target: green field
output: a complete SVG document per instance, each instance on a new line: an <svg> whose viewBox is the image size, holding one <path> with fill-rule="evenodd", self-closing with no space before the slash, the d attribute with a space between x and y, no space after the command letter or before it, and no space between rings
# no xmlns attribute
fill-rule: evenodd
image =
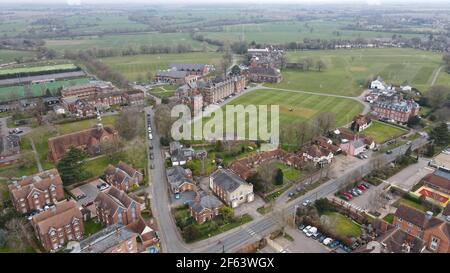
<svg viewBox="0 0 450 273"><path fill-rule="evenodd" d="M4 63L8 63L13 62L18 58L30 58L35 56L35 52L28 51L12 50L7 50L1 49L0 52L0 64Z"/></svg>
<svg viewBox="0 0 450 273"><path fill-rule="evenodd" d="M283 71L283 81L279 84L266 84L272 87L342 95L349 96L358 96L367 85L370 78L380 75L384 78L387 83L400 84L406 80L414 87L421 91L427 91L431 84L434 75L442 64L441 55L436 53L407 49L387 48L389 49L371 49L306 51L288 52L287 55L289 62L298 62L303 58L309 57L315 60L322 59L325 63L327 67L324 71L319 72L314 69L310 71L288 70ZM441 71L438 83L439 82L450 84L450 76L446 75L442 76L445 72Z"/></svg>
<svg viewBox="0 0 450 273"><path fill-rule="evenodd" d="M318 114L322 112L332 112L336 114L336 121L338 127L349 123L354 116L362 112L363 108L362 104L350 99L327 96L319 95L306 94L298 92L290 92L279 90L275 90L259 89L243 95L237 98L230 103L232 105L279 105L280 117L280 126L287 125L295 122L299 122L311 120ZM239 120L235 117L235 124L246 123L244 120ZM205 118L203 122L203 126L208 119L210 118ZM224 114L224 120L228 117Z"/></svg>
<svg viewBox="0 0 450 273"><path fill-rule="evenodd" d="M360 237L362 234L361 228L355 223L350 219L341 214L334 212L327 212L329 213L325 213L322 217L331 222L334 223L334 228L335 232L342 236L345 236Z"/></svg>
<svg viewBox="0 0 450 273"><path fill-rule="evenodd" d="M20 86L0 87L0 102L13 100L20 99L27 97L37 97L46 95L46 91L48 88L53 95L54 95L58 88L70 86L87 84L92 79L85 77L79 78L68 80L56 80L55 82L30 84L27 92L26 90L28 87Z"/></svg>
<svg viewBox="0 0 450 273"><path fill-rule="evenodd" d="M93 48L101 49L126 49L130 47L137 49L139 49L141 45L152 46L168 46L173 47L180 44L189 45L195 50L199 51L203 49L203 43L193 40L188 33L164 33L151 32L147 33L137 33L96 36L79 37L72 39L50 39L46 40L46 46L61 53L65 50L85 50ZM208 50L215 50L216 47L206 44L205 45Z"/></svg>
<svg viewBox="0 0 450 273"><path fill-rule="evenodd" d="M97 119L93 118L95 119L87 119L80 121L61 124L59 124L55 125L56 128L59 134L62 135L71 133L87 129L94 127L97 123ZM109 115L107 116L102 116L102 124L105 125L110 125L114 126L115 121L117 120L118 115Z"/></svg>
<svg viewBox="0 0 450 273"><path fill-rule="evenodd" d="M173 54L143 55L116 57L106 58L102 59L104 63L108 65L112 69L123 74L127 79L133 81L138 79L140 74L144 79L149 71L154 76L158 69L168 69L168 65L172 63L188 63L209 64L218 65L222 57L221 53L210 52L205 53L195 53Z"/></svg>
<svg viewBox="0 0 450 273"><path fill-rule="evenodd" d="M368 38L390 38L394 34L400 34L393 32L359 31L355 30L346 30L342 27L352 22L349 20L327 20L315 20L306 22L290 21L283 21L255 24L241 24L224 26L224 32L201 32L201 34L208 38L226 41L226 40L237 41L244 38L248 41L255 41L258 43L275 43L302 42L304 38L313 39L345 39ZM402 34L403 37L413 37L418 35Z"/></svg>
<svg viewBox="0 0 450 273"><path fill-rule="evenodd" d="M368 136L374 139L375 142L379 144L385 142L390 139L394 138L407 133L408 131L404 129L378 121L372 121L372 124L366 129L362 132L363 135Z"/></svg>
<svg viewBox="0 0 450 273"><path fill-rule="evenodd" d="M77 68L78 67L73 64L56 64L58 65L44 66L33 66L31 67L27 66L16 68L14 68L0 69L0 76L4 75L13 74L24 74L36 72L44 72L48 71L50 72L56 70L72 70Z"/></svg>

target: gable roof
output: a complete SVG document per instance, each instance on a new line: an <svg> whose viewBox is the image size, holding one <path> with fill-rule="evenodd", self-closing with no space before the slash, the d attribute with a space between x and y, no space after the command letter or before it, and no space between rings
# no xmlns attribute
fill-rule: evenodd
<svg viewBox="0 0 450 273"><path fill-rule="evenodd" d="M119 207L125 209L129 208L133 203L137 205L135 201L129 197L126 193L120 190L113 186L103 192L99 192L99 193L94 201L97 207L102 208L105 210L110 212L110 214L114 214L119 208Z"/></svg>
<svg viewBox="0 0 450 273"><path fill-rule="evenodd" d="M179 71L203 71L206 65L204 64L171 64L168 66L172 69L175 69Z"/></svg>
<svg viewBox="0 0 450 273"><path fill-rule="evenodd" d="M82 220L82 214L77 204L73 199L69 201L65 201L55 204L55 208L45 211L33 216L32 221L34 225L39 227L39 231L41 234L45 234L49 232L50 228L57 228L62 227L71 223L75 218L81 220Z"/></svg>
<svg viewBox="0 0 450 273"><path fill-rule="evenodd" d="M415 225L423 229L429 228L438 225L442 223L442 221L437 218L433 217L430 217L425 213L419 210L406 205L400 205L396 211L395 216Z"/></svg>
<svg viewBox="0 0 450 273"><path fill-rule="evenodd" d="M216 196L212 195L205 195L201 196L199 201L191 203L191 205L192 209L199 213L206 209L212 210L219 207L223 206L223 204Z"/></svg>
<svg viewBox="0 0 450 273"><path fill-rule="evenodd" d="M113 247L118 245L123 242L137 236L135 232L128 228L119 224L114 224L103 229L89 237L85 239L80 242L80 253L102 253L106 252Z"/></svg>
<svg viewBox="0 0 450 273"><path fill-rule="evenodd" d="M176 166L166 169L166 173L168 181L172 188L176 188L180 187L183 183L189 183L193 184L193 179L192 179L190 174L190 170L185 169L180 166Z"/></svg>
<svg viewBox="0 0 450 273"><path fill-rule="evenodd" d="M62 186L62 181L58 171L56 168L48 170L30 176L24 177L19 181L8 185L9 190L14 199L19 200L17 199L25 198L33 189L37 189L41 191L46 191L51 185L58 186Z"/></svg>
<svg viewBox="0 0 450 273"><path fill-rule="evenodd" d="M445 189L450 190L450 172L449 172L439 169L434 172L425 176L423 180L428 183Z"/></svg>

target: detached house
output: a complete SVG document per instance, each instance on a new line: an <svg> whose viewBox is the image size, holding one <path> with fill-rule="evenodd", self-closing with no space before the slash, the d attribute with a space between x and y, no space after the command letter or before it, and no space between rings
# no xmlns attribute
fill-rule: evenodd
<svg viewBox="0 0 450 273"><path fill-rule="evenodd" d="M23 177L22 180L14 182L8 186L12 202L17 211L21 213L28 213L34 210L42 210L46 204L53 204L64 199L64 193L62 181L58 172L57 169L52 169L31 176Z"/></svg>
<svg viewBox="0 0 450 273"><path fill-rule="evenodd" d="M82 214L76 202L72 200L73 201L64 201L56 204L54 208L44 211L32 217L31 224L35 231L36 236L42 244L46 250L56 250L63 246L68 242L74 240L81 240L84 233L84 227Z"/></svg>
<svg viewBox="0 0 450 273"><path fill-rule="evenodd" d="M183 192L188 191L195 191L196 187L192 178L192 174L191 170L183 168L179 166L175 166L167 169L166 170L167 179L169 184L169 188L173 194L177 195Z"/></svg>
<svg viewBox="0 0 450 273"><path fill-rule="evenodd" d="M433 252L450 253L450 224L432 216L434 215L430 212L425 213L409 206L401 205L395 213L393 224L407 233L411 236L415 236L421 238L425 242L427 249Z"/></svg>
<svg viewBox="0 0 450 273"><path fill-rule="evenodd" d="M352 122L351 125L350 129L355 132L360 132L366 129L370 126L372 122L370 118L366 115L358 115L354 117Z"/></svg>
<svg viewBox="0 0 450 273"><path fill-rule="evenodd" d="M195 219L197 223L201 224L205 222L206 220L210 220L219 214L219 208L223 207L223 203L214 195L199 194L198 198L193 202L189 206L191 216Z"/></svg>
<svg viewBox="0 0 450 273"><path fill-rule="evenodd" d="M109 226L117 223L123 225L127 225L135 221L140 217L141 211L141 207L139 203L133 199L129 197L126 193L112 186L107 190L99 193L94 201L95 206L97 211L97 215L101 223Z"/></svg>
<svg viewBox="0 0 450 273"><path fill-rule="evenodd" d="M211 173L209 186L213 193L217 195L221 200L229 206L233 208L237 207L242 204L251 202L254 200L253 185L241 179L240 177L229 170L223 169L219 169L212 174Z"/></svg>
<svg viewBox="0 0 450 273"><path fill-rule="evenodd" d="M370 89L382 90L386 90L387 88L387 86L384 81L379 75L376 80L372 81L370 85Z"/></svg>
<svg viewBox="0 0 450 273"><path fill-rule="evenodd" d="M189 161L193 159L195 155L195 151L191 148L187 148L182 146L179 142L175 141L174 141L169 144L169 150L171 158L172 166L182 166L186 164Z"/></svg>
<svg viewBox="0 0 450 273"><path fill-rule="evenodd" d="M320 165L332 163L331 162L334 156L332 152L331 151L320 146L315 144L313 144L304 149L303 152L303 157L308 160L312 161L315 164L320 164Z"/></svg>
<svg viewBox="0 0 450 273"><path fill-rule="evenodd" d="M106 181L117 188L123 191L128 191L128 189L142 182L143 178L143 174L139 172L127 164L121 161L116 167L109 165L105 172Z"/></svg>

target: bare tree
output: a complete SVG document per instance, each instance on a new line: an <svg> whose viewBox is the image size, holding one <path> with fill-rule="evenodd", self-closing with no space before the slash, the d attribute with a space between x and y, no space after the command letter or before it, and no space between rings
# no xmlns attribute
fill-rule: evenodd
<svg viewBox="0 0 450 273"><path fill-rule="evenodd" d="M32 237L30 229L28 224L24 218L13 218L7 222L5 226L8 232L8 244L11 248L23 250L31 243Z"/></svg>
<svg viewBox="0 0 450 273"><path fill-rule="evenodd" d="M143 128L144 126L145 125L141 124L142 119L140 119L140 115L142 115L138 110L133 108L125 111L122 111L119 115L115 123L115 127L118 131L119 135L126 140L131 140L137 136L139 131L139 128Z"/></svg>
<svg viewBox="0 0 450 273"><path fill-rule="evenodd" d="M318 114L315 119L315 122L320 130L322 134L325 134L336 126L336 114L332 112L323 112L319 114Z"/></svg>
<svg viewBox="0 0 450 273"><path fill-rule="evenodd" d="M155 107L155 124L156 128L161 136L163 136L167 138L170 136L171 128L172 125L174 120L171 117L171 113L170 108L168 105L164 104L160 104Z"/></svg>
<svg viewBox="0 0 450 273"><path fill-rule="evenodd" d="M273 162L265 161L258 166L258 175L259 177L265 192L269 190L272 185L274 181L274 174L275 170L274 165L271 163Z"/></svg>
<svg viewBox="0 0 450 273"><path fill-rule="evenodd" d="M322 71L320 70L326 69L326 65L324 61L321 59L319 59L316 63L316 68L317 68L320 73Z"/></svg>

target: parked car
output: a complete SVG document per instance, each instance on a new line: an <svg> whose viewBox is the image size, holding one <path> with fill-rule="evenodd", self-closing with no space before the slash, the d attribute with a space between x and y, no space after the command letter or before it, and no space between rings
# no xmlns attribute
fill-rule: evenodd
<svg viewBox="0 0 450 273"><path fill-rule="evenodd" d="M371 187L369 183L365 182L362 183L367 189Z"/></svg>
<svg viewBox="0 0 450 273"><path fill-rule="evenodd" d="M342 194L348 198L351 199L353 198L353 195L348 192L343 192Z"/></svg>
<svg viewBox="0 0 450 273"><path fill-rule="evenodd" d="M312 238L316 240L318 240L322 235L322 233L318 232L315 234L313 234Z"/></svg>
<svg viewBox="0 0 450 273"><path fill-rule="evenodd" d="M359 194L355 191L353 190L355 189L353 189L349 191L352 196L355 197L359 196Z"/></svg>
<svg viewBox="0 0 450 273"><path fill-rule="evenodd" d="M392 150L388 150L387 152L386 150L386 154L392 154Z"/></svg>
<svg viewBox="0 0 450 273"><path fill-rule="evenodd" d="M153 169L154 169L154 164L152 164L154 163L150 164L150 168Z"/></svg>
<svg viewBox="0 0 450 273"><path fill-rule="evenodd" d="M335 240L329 244L329 247L334 249L335 248L339 246L340 242L341 241Z"/></svg>
<svg viewBox="0 0 450 273"><path fill-rule="evenodd" d="M149 134L149 139L152 140L153 138L152 134L150 132Z"/></svg>
<svg viewBox="0 0 450 273"><path fill-rule="evenodd" d="M360 195L362 195L363 192L359 189L358 188L354 188L353 190Z"/></svg>
<svg viewBox="0 0 450 273"><path fill-rule="evenodd" d="M350 198L347 196L343 194L341 194L340 197L346 201L350 201Z"/></svg>
<svg viewBox="0 0 450 273"><path fill-rule="evenodd" d="M149 158L153 160L154 158L154 157L153 153L150 153L149 156Z"/></svg>
<svg viewBox="0 0 450 273"><path fill-rule="evenodd" d="M333 239L331 238L327 238L323 240L323 244L327 246L331 244L333 241Z"/></svg>
<svg viewBox="0 0 450 273"><path fill-rule="evenodd" d="M323 243L323 242L327 237L324 235L320 236L321 237L317 240L321 243Z"/></svg>
<svg viewBox="0 0 450 273"><path fill-rule="evenodd" d="M306 200L302 203L303 206L307 206L311 204L311 200L308 199Z"/></svg>
<svg viewBox="0 0 450 273"><path fill-rule="evenodd" d="M309 225L305 227L302 231L306 234L309 230L310 228L311 230L311 226Z"/></svg>
<svg viewBox="0 0 450 273"><path fill-rule="evenodd" d="M359 189L363 191L367 190L367 188L362 184L360 184L356 187Z"/></svg>
<svg viewBox="0 0 450 273"><path fill-rule="evenodd" d="M311 227L309 230L309 231L311 235L309 236L308 235L307 233L308 238L309 237L311 237L311 236L315 237L318 232L318 229L315 227Z"/></svg>
<svg viewBox="0 0 450 273"><path fill-rule="evenodd" d="M300 224L298 228L298 229L302 231L305 227L305 225L304 224Z"/></svg>
<svg viewBox="0 0 450 273"><path fill-rule="evenodd" d="M351 252L351 249L347 246L343 244L340 244L340 248L346 252Z"/></svg>

